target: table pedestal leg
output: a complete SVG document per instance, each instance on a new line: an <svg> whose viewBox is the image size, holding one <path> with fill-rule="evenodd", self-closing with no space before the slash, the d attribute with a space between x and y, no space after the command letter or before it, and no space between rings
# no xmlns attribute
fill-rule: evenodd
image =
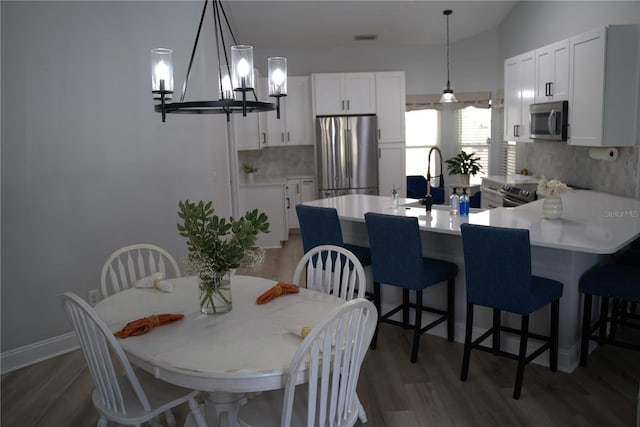
<svg viewBox="0 0 640 427"><path fill-rule="evenodd" d="M230 427L251 427L239 419L238 414L241 406L247 404L247 398L245 394L241 393L215 392L209 392L205 400L205 409L207 422L209 426Z"/></svg>

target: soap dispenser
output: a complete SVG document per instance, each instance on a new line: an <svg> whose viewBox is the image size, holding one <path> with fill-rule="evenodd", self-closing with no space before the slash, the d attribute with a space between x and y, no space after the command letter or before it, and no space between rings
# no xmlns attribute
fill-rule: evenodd
<svg viewBox="0 0 640 427"><path fill-rule="evenodd" d="M460 199L458 195L457 194L457 188L454 187L451 195L449 199L450 213L452 216L456 216L459 214L460 206Z"/></svg>
<svg viewBox="0 0 640 427"><path fill-rule="evenodd" d="M468 216L469 214L469 199L466 193L466 188L463 187L463 192L461 196L460 197L460 216Z"/></svg>

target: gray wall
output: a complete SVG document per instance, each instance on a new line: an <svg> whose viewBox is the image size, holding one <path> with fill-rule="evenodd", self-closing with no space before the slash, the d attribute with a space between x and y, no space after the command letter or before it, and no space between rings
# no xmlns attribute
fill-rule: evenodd
<svg viewBox="0 0 640 427"><path fill-rule="evenodd" d="M86 298L88 289L99 288L99 273L109 253L124 245L142 242L157 243L178 257L186 253L186 246L176 230L178 199L213 199L221 214L229 215L226 140L226 126L223 117L169 116L165 125L154 111L150 83L150 48L160 45L184 50L176 55L177 75L184 75L185 54L193 40L193 23L198 19L201 7L199 2L141 2L1 2L2 11L2 243L2 352L63 334L70 330L61 310L59 294L71 290ZM203 61L196 64L191 90L201 92L208 90L201 77L211 66ZM166 28L169 20L172 28L189 28L183 34Z"/></svg>
<svg viewBox="0 0 640 427"><path fill-rule="evenodd" d="M498 48L500 63L498 71L502 83L504 71L502 64L506 58L609 24L640 24L640 2L545 2L531 1L518 3L498 28ZM560 179L571 184L628 197L640 198L639 146L634 146L621 149L617 161L605 161L590 159L587 148L569 146L565 143L524 143L519 145L518 149L523 151L522 162L518 167L525 167L537 175ZM639 136L634 143L638 144Z"/></svg>

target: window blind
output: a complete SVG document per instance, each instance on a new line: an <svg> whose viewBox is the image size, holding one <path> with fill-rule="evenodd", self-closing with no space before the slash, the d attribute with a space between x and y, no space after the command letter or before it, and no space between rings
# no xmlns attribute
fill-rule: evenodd
<svg viewBox="0 0 640 427"><path fill-rule="evenodd" d="M469 106L458 110L455 113L457 144L460 151L464 151L468 154L475 153L475 156L480 158L479 162L482 168L476 176L481 177L488 175L489 167L489 146L491 135L491 109L487 108L478 108L473 106Z"/></svg>

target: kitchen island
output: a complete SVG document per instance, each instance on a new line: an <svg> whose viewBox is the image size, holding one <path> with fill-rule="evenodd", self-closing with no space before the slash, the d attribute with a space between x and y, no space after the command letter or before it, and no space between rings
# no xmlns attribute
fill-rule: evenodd
<svg viewBox="0 0 640 427"><path fill-rule="evenodd" d="M544 219L542 215L542 199L514 208L499 208L482 211L473 209L469 217L451 216L446 206L436 205L430 213L422 207L412 207L416 199L400 199L398 208L391 207L391 197L349 195L307 202L306 205L336 208L341 221L345 242L368 246L364 213L373 212L418 218L424 255L453 262L459 266L456 294L455 340L463 343L466 306L464 263L460 233L460 222L501 227L529 229L532 248L532 270L534 274L560 281L564 286L563 296L560 301L560 328L558 369L569 373L578 366L582 309L579 279L583 272L599 262L606 262L609 257L640 236L640 201L596 192L580 190L563 194L563 218L555 220ZM549 308L547 307L531 315L531 331L544 333L548 331ZM491 323L491 309L478 309L475 317L474 338L487 330ZM425 291L425 300L444 307L447 296L443 285ZM383 287L383 305L387 308L401 300L400 288ZM503 346L506 351L517 352L517 339L504 335ZM519 316L503 313L504 322L512 326L519 324ZM545 353L536 359L536 363L547 364L548 355ZM433 333L445 337L444 326L440 325Z"/></svg>

